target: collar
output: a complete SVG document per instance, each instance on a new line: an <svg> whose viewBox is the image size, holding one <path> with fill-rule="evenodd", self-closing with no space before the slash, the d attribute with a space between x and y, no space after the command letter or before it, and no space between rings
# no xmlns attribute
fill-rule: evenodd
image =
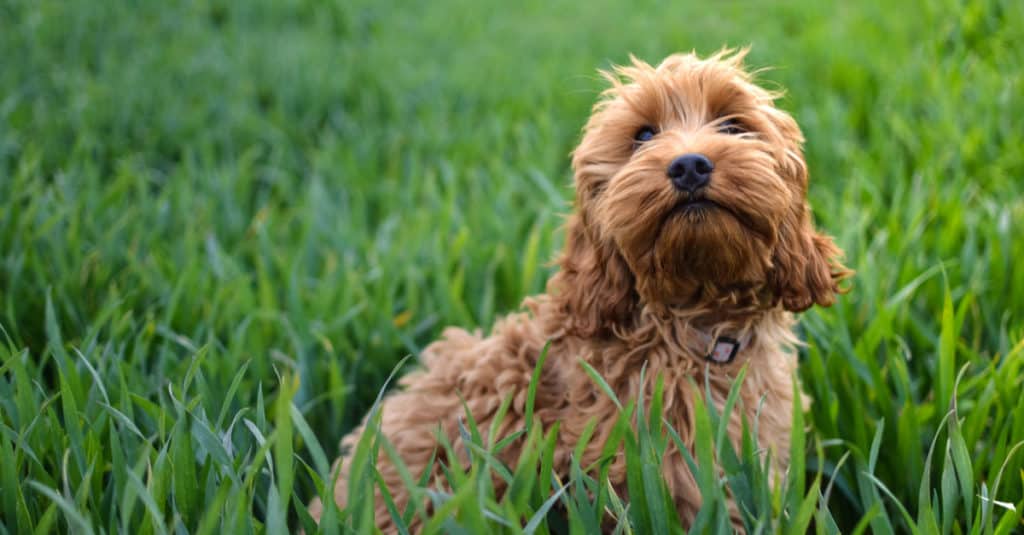
<svg viewBox="0 0 1024 535"><path fill-rule="evenodd" d="M700 330L695 329L701 347L703 348L705 360L717 364L722 365L731 364L741 350L747 348L750 344L752 337L749 331L745 331L735 336L722 335L714 336L710 333Z"/></svg>

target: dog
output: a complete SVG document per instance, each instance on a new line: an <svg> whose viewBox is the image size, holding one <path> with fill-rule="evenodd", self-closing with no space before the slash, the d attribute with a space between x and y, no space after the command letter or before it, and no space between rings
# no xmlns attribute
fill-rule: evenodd
<svg viewBox="0 0 1024 535"><path fill-rule="evenodd" d="M663 415L691 449L695 430L694 397L709 389L720 409L741 367L748 366L727 431L734 444L740 440L744 423L756 420L758 446L771 450L772 470L781 475L787 469L791 422L794 399L795 350L794 314L816 305L830 306L852 272L841 264L842 253L833 240L815 229L807 200L808 174L802 151L803 137L795 119L773 105L779 94L756 85L742 61L748 50L723 50L703 60L694 53L671 55L655 67L633 57L631 64L600 72L611 83L594 108L572 157L575 191L574 211L567 218L565 245L544 294L524 300L525 311L499 319L489 336L450 327L421 353L423 368L401 379L400 388L381 402L380 429L416 479L429 465L435 482L443 481L440 464L451 465L437 439L441 432L457 453L465 451L458 425L467 408L482 430L487 430L506 397L513 400L498 429L499 438L524 427L528 387L539 356L550 341L536 391L534 416L545 428L560 423L553 463L558 476L569 477L570 457L589 422L596 419L596 429L580 460L583 467L597 461L620 410L579 365L581 359L599 372L620 400L651 394L656 376L664 378ZM661 467L682 522L691 523L702 503L698 487L682 455L670 444ZM411 495L387 455L380 453L377 467L399 511L404 511ZM343 455L336 463L335 500L342 507L345 503L351 458ZM621 497L626 493L626 466L622 455L613 459L608 478ZM378 490L375 521L387 533L396 529ZM514 467L521 450L521 439L501 451L501 460ZM343 438L342 449L352 451L364 427ZM323 505L315 500L309 510L318 522ZM645 384L640 384L641 368L646 365Z"/></svg>

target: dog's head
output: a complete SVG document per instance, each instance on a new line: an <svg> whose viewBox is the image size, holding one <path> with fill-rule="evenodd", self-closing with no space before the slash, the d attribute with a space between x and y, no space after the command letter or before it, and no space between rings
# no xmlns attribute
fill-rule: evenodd
<svg viewBox="0 0 1024 535"><path fill-rule="evenodd" d="M836 259L841 253L830 238L815 231L806 201L807 172L802 153L803 136L793 118L772 104L778 95L755 85L742 66L743 52L724 51L703 60L692 54L670 56L655 68L634 58L632 65L604 73L611 85L595 108L573 157L577 209L568 222L566 247L551 291L562 301L577 333L591 335L626 321L641 302L672 306L695 306L735 294L754 296L760 306L802 311L815 304L831 305L840 280L851 274Z"/></svg>

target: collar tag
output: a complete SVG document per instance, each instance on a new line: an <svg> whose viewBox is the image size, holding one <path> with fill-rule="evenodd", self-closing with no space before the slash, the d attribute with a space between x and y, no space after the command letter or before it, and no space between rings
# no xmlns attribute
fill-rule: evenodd
<svg viewBox="0 0 1024 535"><path fill-rule="evenodd" d="M719 364L728 364L734 360L740 348L740 342L733 338L721 336L716 339L714 347L710 354L706 355L705 359Z"/></svg>

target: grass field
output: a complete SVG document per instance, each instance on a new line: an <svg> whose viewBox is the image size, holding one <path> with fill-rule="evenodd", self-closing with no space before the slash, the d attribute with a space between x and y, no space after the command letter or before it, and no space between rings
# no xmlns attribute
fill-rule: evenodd
<svg viewBox="0 0 1024 535"><path fill-rule="evenodd" d="M394 366L450 324L484 327L544 285L571 193L567 155L602 84L594 71L635 54L653 62L674 51L752 44L749 60L766 85L787 88L782 104L805 129L816 221L836 237L857 274L852 291L833 308L809 312L803 318L800 379L815 403L795 422L794 469L773 491L752 453L714 442L718 415L706 413L696 459L707 504L698 531L719 529L726 489L751 509L750 527L768 532L1003 533L1024 529L1024 387L1024 231L1024 2L1014 1L706 3L540 2L485 4L463 0L395 1L105 2L0 1L0 533L277 533L309 525L303 505L320 492L340 437L365 415ZM466 474L453 469L451 495L433 494L441 514L427 528L447 532L585 532L612 510L628 534L679 528L660 485L639 467L655 462L668 439L655 407L628 408L620 437L643 488L627 506L609 496L599 473L551 482L544 431L531 427L532 454L516 467L494 467L483 443ZM357 500L324 530L366 532L366 500ZM516 480L518 492L499 501L489 487L493 471Z"/></svg>

